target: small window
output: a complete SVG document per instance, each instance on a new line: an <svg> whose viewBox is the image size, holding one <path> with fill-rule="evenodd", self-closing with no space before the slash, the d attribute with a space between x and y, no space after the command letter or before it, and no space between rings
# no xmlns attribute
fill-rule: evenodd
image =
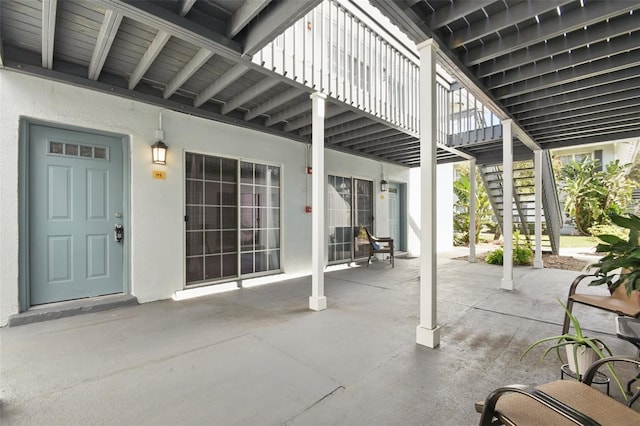
<svg viewBox="0 0 640 426"><path fill-rule="evenodd" d="M81 157L84 159L109 160L109 148L102 146L80 145L75 143L71 143L58 141L49 141L49 155L58 155L77 158Z"/></svg>
<svg viewBox="0 0 640 426"><path fill-rule="evenodd" d="M574 158L576 162L580 163L586 160L587 159L591 159L591 154L589 153L581 153L577 154L574 154Z"/></svg>
<svg viewBox="0 0 640 426"><path fill-rule="evenodd" d="M85 157L92 158L93 156L93 147L84 145L81 145L80 148L80 155L81 157Z"/></svg>
<svg viewBox="0 0 640 426"><path fill-rule="evenodd" d="M54 154L63 154L63 148L64 144L60 142L55 142L51 141L49 145L49 153Z"/></svg>
<svg viewBox="0 0 640 426"><path fill-rule="evenodd" d="M94 158L99 159L106 159L106 148L96 147L94 147Z"/></svg>
<svg viewBox="0 0 640 426"><path fill-rule="evenodd" d="M70 144L68 143L66 144L65 145L65 155L72 156L77 156L78 154L78 145L74 144Z"/></svg>

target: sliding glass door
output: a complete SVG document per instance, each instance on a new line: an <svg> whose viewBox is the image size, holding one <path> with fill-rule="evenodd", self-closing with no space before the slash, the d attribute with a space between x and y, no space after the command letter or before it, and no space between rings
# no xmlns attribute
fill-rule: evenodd
<svg viewBox="0 0 640 426"><path fill-rule="evenodd" d="M280 264L280 167L244 162L232 159L187 153L185 159L185 208L186 282L187 286L213 281L279 270Z"/></svg>
<svg viewBox="0 0 640 426"><path fill-rule="evenodd" d="M361 226L367 227L368 231L373 232L373 182L356 178L328 175L328 229L329 233L328 246L328 262L336 263L354 260L368 256L368 244L364 244L357 237Z"/></svg>
<svg viewBox="0 0 640 426"><path fill-rule="evenodd" d="M352 219L352 179L344 177L334 176L328 176L328 209L329 251L328 258L329 262L343 261L352 259L352 249L354 238Z"/></svg>
<svg viewBox="0 0 640 426"><path fill-rule="evenodd" d="M370 233L374 234L373 223L373 182L371 181L358 179L353 179L354 193L354 206L353 208L355 221L354 225L357 231L361 227L365 227ZM354 259L357 259L369 256L369 244L356 244L354 250Z"/></svg>
<svg viewBox="0 0 640 426"><path fill-rule="evenodd" d="M250 274L280 269L280 189L279 168L265 165L246 162L241 162L241 274Z"/></svg>

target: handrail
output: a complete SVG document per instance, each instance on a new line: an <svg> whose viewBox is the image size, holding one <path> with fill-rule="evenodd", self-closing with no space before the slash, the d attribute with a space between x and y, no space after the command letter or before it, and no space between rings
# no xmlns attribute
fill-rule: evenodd
<svg viewBox="0 0 640 426"><path fill-rule="evenodd" d="M543 159L542 164L542 175L543 205L546 224L552 251L556 255L559 251L559 246L560 230L562 226L562 212L559 200L558 193L552 166L551 158L548 150L543 150L542 155Z"/></svg>
<svg viewBox="0 0 640 426"><path fill-rule="evenodd" d="M502 229L503 219L503 214L500 210L496 199L491 193L488 180L487 181L485 170L489 168L493 168L494 173L499 170L499 166L493 165L479 165L476 167L480 168L480 176L487 194L494 214L497 220L497 225L500 229L503 234L504 230ZM500 178L498 182L500 186L503 186L502 175L500 174ZM504 202L504 196L503 198L503 204Z"/></svg>

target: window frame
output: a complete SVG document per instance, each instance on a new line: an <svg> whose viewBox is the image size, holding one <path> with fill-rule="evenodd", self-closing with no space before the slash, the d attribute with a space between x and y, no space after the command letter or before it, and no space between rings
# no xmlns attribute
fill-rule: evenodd
<svg viewBox="0 0 640 426"><path fill-rule="evenodd" d="M221 284L231 281L251 278L261 276L281 273L283 269L283 201L284 197L283 190L283 164L236 157L225 156L194 150L184 149L182 163L183 169L182 180L183 202L182 206L184 215L183 222L183 288L188 289L203 286ZM229 228L229 232L235 232L235 251L226 254L236 254L235 265L235 274L209 278L206 277L205 261L207 256L215 255L215 253L206 254L203 246L203 253L188 256L188 236L189 232L187 218L189 209L192 205L188 204L189 196L187 189L188 181L199 181L187 176L187 160L190 155L200 156L204 165L207 157L222 161L226 160L235 162L235 200L233 206L235 210L235 228ZM255 169L256 165L263 166L268 170L276 168L279 172L278 183L278 207L272 207L277 210L277 228L273 228L277 233L276 238L278 242L277 246L267 250L278 251L278 263L277 268L242 274L242 254L247 252L242 250L242 222L241 211L242 207L241 192L242 186L241 167L242 163L251 163ZM188 281L188 258L194 258L200 255L203 259L203 280ZM202 206L203 210L209 205L205 203L206 194L204 185L208 182L216 182L205 179L205 172L203 172L201 182L203 182ZM223 216L219 216L220 232L224 232L222 224ZM223 241L220 237L220 255L223 256ZM205 239L207 230L205 223L201 230ZM269 199L268 205L263 208L272 209ZM220 180L218 184L231 184ZM216 207L223 208L222 204Z"/></svg>

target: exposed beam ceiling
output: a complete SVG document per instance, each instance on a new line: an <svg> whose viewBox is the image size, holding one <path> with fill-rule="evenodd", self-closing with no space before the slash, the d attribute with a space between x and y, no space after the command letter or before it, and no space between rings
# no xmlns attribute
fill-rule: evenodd
<svg viewBox="0 0 640 426"><path fill-rule="evenodd" d="M319 4L321 0L173 0L169 1L97 0L89 2L43 0L41 8L34 8L31 0L0 1L3 25L0 29L0 67L75 85L301 141L311 141L311 103L308 97L313 89L252 61L252 56L284 30ZM533 149L601 142L622 137L640 137L634 118L640 109L639 66L640 0L583 1L579 0L530 1L508 0L373 0L374 4L417 43L433 37L439 47L439 61L460 84L470 88L473 95L502 120L513 119L518 157ZM329 148L414 167L419 164L419 138L401 125L330 97L325 118L326 143ZM489 139L477 141L459 135L451 139L452 147L438 147L438 161L453 161L477 155L479 162L499 156L502 141ZM398 33L371 14L362 19L398 42ZM352 0L339 0L347 10L362 10L362 6ZM401 42L408 53L412 48L411 43ZM469 116L463 110L458 117Z"/></svg>
<svg viewBox="0 0 640 426"><path fill-rule="evenodd" d="M42 66L48 69L52 69L53 65L56 19L57 7L57 0L43 0L42 5Z"/></svg>
<svg viewBox="0 0 640 426"><path fill-rule="evenodd" d="M88 78L92 80L97 80L100 73L106 60L123 17L123 15L117 12L111 10L107 10L96 42L88 69Z"/></svg>
<svg viewBox="0 0 640 426"><path fill-rule="evenodd" d="M280 0L271 8L258 20L254 20L253 24L249 27L244 43L244 55L252 56L265 46L272 40L300 18L316 6L317 1L309 0Z"/></svg>
<svg viewBox="0 0 640 426"><path fill-rule="evenodd" d="M227 32L227 37L232 38L236 35L251 22L252 19L256 17L270 2L272 0L246 0L240 8L234 13L229 22Z"/></svg>
<svg viewBox="0 0 640 426"><path fill-rule="evenodd" d="M512 118L514 123L514 136L529 149L561 147L633 137L640 138L640 133L632 121L633 112L640 110L640 99L637 95L640 61L640 0L591 1L587 0L527 1L509 1L497 0L488 2L423 0L372 0L373 4L417 44L432 38L439 47L439 61L455 79L501 119ZM481 158L487 158L479 144L466 144L465 149ZM501 141L495 140L485 146L489 151L501 151ZM452 13L457 19L439 20Z"/></svg>
<svg viewBox="0 0 640 426"><path fill-rule="evenodd" d="M133 89L151 66L170 38L170 34L165 31L159 30L156 35L153 41L139 62L129 78L129 89ZM195 2L195 0L183 0L180 4L178 15L185 16L191 8Z"/></svg>

